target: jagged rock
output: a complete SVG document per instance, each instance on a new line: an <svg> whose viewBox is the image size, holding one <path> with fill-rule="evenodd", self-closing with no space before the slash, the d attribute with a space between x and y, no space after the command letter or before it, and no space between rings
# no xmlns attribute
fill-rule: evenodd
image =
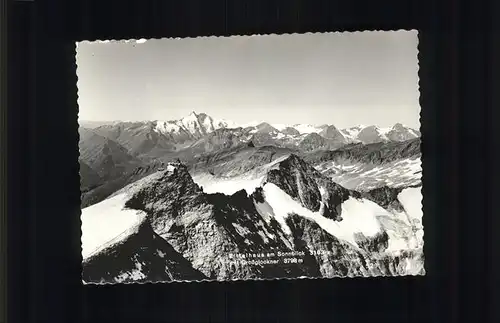
<svg viewBox="0 0 500 323"><path fill-rule="evenodd" d="M355 239L357 244L363 249L368 252L373 253L378 253L387 250L389 237L386 231L382 231L374 237L368 238L361 233L355 233Z"/></svg>
<svg viewBox="0 0 500 323"><path fill-rule="evenodd" d="M280 237L285 236L277 224L268 223L261 218L252 200L244 190L237 192L229 197L223 194L205 194L192 180L185 166L178 166L174 172L168 173L137 191L126 203L126 207L143 211L147 213L155 232L172 245L176 251L180 253L193 264L193 267L212 279L219 279L260 278L290 275L294 277L306 275L308 268L285 268L269 266L256 266L230 262L227 258L228 253L263 252L273 250L292 250Z"/></svg>
<svg viewBox="0 0 500 323"><path fill-rule="evenodd" d="M377 188L363 193L362 196L368 199L373 201L379 205L386 209L390 209L399 211L403 211L404 209L398 199L398 194L405 188L401 187L395 188L384 186L383 187Z"/></svg>
<svg viewBox="0 0 500 323"><path fill-rule="evenodd" d="M319 173L319 172L294 154L291 154L288 158L278 164L277 168L268 172L266 182L275 184L290 196L300 202L305 207L312 211L316 212L322 210L325 217L337 220L341 220L341 204L351 196L348 190L333 182ZM320 190L323 190L323 194Z"/></svg>
<svg viewBox="0 0 500 323"><path fill-rule="evenodd" d="M257 187L253 193L252 193L251 197L255 202L260 203L264 203L265 201L263 193L263 188L261 187Z"/></svg>
<svg viewBox="0 0 500 323"><path fill-rule="evenodd" d="M368 272L364 255L354 247L328 234L315 223L309 220L296 215L292 215L287 219L287 223L290 227L293 233L295 244L303 250L308 250L308 253L313 256L317 267L322 277L344 277L348 275L363 276ZM308 262L314 263L313 259Z"/></svg>
<svg viewBox="0 0 500 323"><path fill-rule="evenodd" d="M387 245L387 234L383 233L377 236L377 240L363 245L363 249L358 249L347 243L343 242L328 234L315 223L307 219L296 215L291 215L287 220L287 222L293 232L294 240L297 247L308 252L308 254L314 257L320 273L322 277L369 276L411 274L420 275L425 272L423 254L421 249L403 251L398 254L381 252ZM315 264L314 260L309 258L308 263ZM358 235L358 239L364 239Z"/></svg>

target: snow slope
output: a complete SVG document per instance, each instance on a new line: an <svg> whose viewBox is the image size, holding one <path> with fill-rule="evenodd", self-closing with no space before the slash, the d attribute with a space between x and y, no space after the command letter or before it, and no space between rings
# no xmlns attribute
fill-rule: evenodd
<svg viewBox="0 0 500 323"><path fill-rule="evenodd" d="M144 212L125 208L126 201L138 190L152 181L161 177L167 172L172 172L176 169L176 165L168 164L166 170L156 172L128 185L114 193L106 199L98 203L82 209L81 219L82 223L82 255L84 259L111 244L114 244L128 237L145 218L146 214Z"/></svg>
<svg viewBox="0 0 500 323"><path fill-rule="evenodd" d="M344 129L340 129L340 131L348 141L353 142L358 142L357 137L359 133L362 129L366 127L367 126L361 125L353 127Z"/></svg>
<svg viewBox="0 0 500 323"><path fill-rule="evenodd" d="M296 124L292 126L294 128L302 134L319 133L323 130L319 127L313 125L305 124Z"/></svg>
<svg viewBox="0 0 500 323"><path fill-rule="evenodd" d="M422 207L422 196L421 187L415 187L417 188L410 187L412 188L407 188L402 190L400 194L398 195L398 199L411 219L416 219L414 220L422 221L423 212Z"/></svg>
<svg viewBox="0 0 500 323"><path fill-rule="evenodd" d="M158 121L157 120L154 130L157 132L165 134L173 132L177 132L181 131L181 126L180 126L177 124L172 122Z"/></svg>
<svg viewBox="0 0 500 323"><path fill-rule="evenodd" d="M264 176L253 178L250 176L241 176L230 178L219 178L207 173L202 174L194 175L193 177L193 181L200 186L203 187L203 191L210 194L215 193L222 193L227 195L231 195L244 188L248 194L252 194L257 187L261 186Z"/></svg>
<svg viewBox="0 0 500 323"><path fill-rule="evenodd" d="M423 214L422 196L421 187L417 187L415 188L406 188L398 195L398 199L403 206L411 224L415 233L415 237L418 245L423 247L424 239L424 231L423 224L422 220Z"/></svg>
<svg viewBox="0 0 500 323"><path fill-rule="evenodd" d="M315 165L315 168L323 174L329 177L335 182L349 189L364 191L373 189L381 186L396 187L413 186L421 183L421 172L422 170L420 158L408 158L380 165L367 164L361 163L346 163L346 164L330 161Z"/></svg>
<svg viewBox="0 0 500 323"><path fill-rule="evenodd" d="M256 208L262 217L268 221L273 218L281 225L283 232L290 235L291 231L286 222L288 215L294 213L314 221L327 232L336 237L357 246L355 234L360 232L366 237L372 237L386 230L390 237L388 250L397 250L406 249L415 245L415 243L409 242L407 238L410 234L411 224L406 218L405 214L400 215L405 221L392 221L396 216L375 203L366 199L360 199L350 198L341 205L341 215L343 220L339 222L322 216L322 210L312 212L293 199L273 183L266 183L263 187L265 199L264 203L255 203ZM247 194L251 194L265 182L265 175L253 177L249 174L231 178L218 178L209 174L200 174L193 176L193 180L202 187L205 193L220 193L231 195L242 189L246 190ZM287 157L285 156L262 167L267 171ZM324 189L320 186L320 190L324 195Z"/></svg>
<svg viewBox="0 0 500 323"><path fill-rule="evenodd" d="M394 211L394 213L389 216L379 215L378 219L390 237L387 251L398 252L404 250L423 248L423 235L424 233L422 223L422 202L421 187L416 188L407 188L402 190L398 197L398 199L405 210L401 212Z"/></svg>
<svg viewBox="0 0 500 323"><path fill-rule="evenodd" d="M227 195L231 195L244 188L248 194L252 194L256 188L261 186L265 179L267 172L275 167L284 160L290 156L288 155L284 155L267 164L253 169L243 174L237 176L223 177L219 177L203 172L195 173L191 174L193 181L200 186L202 186L205 193L222 193Z"/></svg>
<svg viewBox="0 0 500 323"><path fill-rule="evenodd" d="M256 203L256 208L266 221L272 216L276 219L286 234L290 235L291 231L286 222L286 218L291 214L296 214L313 221L325 231L339 239L359 247L355 234L360 233L368 238L373 237L385 231L389 237L387 252L397 253L403 250L422 248L423 242L423 228L410 219L405 212L399 213L391 213L375 203L366 199L358 199L351 197L341 205L342 222L335 221L322 216L321 211L313 212L303 206L298 202L294 200L277 186L271 183L266 183L263 188L265 203ZM410 188L403 191L400 197L404 206L412 214L411 218L421 216L421 205L418 197L420 193L419 189Z"/></svg>
<svg viewBox="0 0 500 323"><path fill-rule="evenodd" d="M382 227L377 220L377 214L389 215L388 212L373 202L363 199L358 199L350 198L342 204L342 216L343 220L339 222L324 217L318 212L312 212L293 199L276 185L271 183L266 183L263 188L265 200L271 209L276 220L281 224L284 232L290 233L290 229L287 225L285 219L291 214L296 214L309 219L315 222L324 230L332 235L353 245L358 246L354 234L361 233L366 237L373 237L382 231ZM268 216L268 214L263 214L263 217ZM268 209L266 213L270 213Z"/></svg>
<svg viewBox="0 0 500 323"><path fill-rule="evenodd" d="M82 245L82 252L83 260L100 250L111 242L116 243L128 236L128 232L140 224L145 218L146 214L141 211L127 209L123 208L128 197L128 194L122 193L86 208L82 209L81 219L82 223L82 235L81 239Z"/></svg>
<svg viewBox="0 0 500 323"><path fill-rule="evenodd" d="M346 188L361 191L367 191L381 186L396 187L413 186L421 183L421 172L422 170L420 158L409 158L381 165L375 165L359 163L339 163L332 161L322 163L315 166L316 170L329 177L335 182ZM280 162L287 158L287 155L277 159L270 163L257 168L245 174L225 178L213 176L207 173L200 173L192 174L194 182L203 187L205 192L210 193L217 193L232 194L244 188L250 195L258 185L259 186L265 177L265 173L271 169Z"/></svg>

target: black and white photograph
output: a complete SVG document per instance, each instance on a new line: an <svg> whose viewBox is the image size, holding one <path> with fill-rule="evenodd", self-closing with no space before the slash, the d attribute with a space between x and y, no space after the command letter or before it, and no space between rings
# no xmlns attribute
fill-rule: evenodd
<svg viewBox="0 0 500 323"><path fill-rule="evenodd" d="M82 41L76 43L80 167L82 280L84 284L99 284L215 281L316 278L331 279L364 277L425 275L420 124L418 42L418 32L402 30L215 37Z"/></svg>

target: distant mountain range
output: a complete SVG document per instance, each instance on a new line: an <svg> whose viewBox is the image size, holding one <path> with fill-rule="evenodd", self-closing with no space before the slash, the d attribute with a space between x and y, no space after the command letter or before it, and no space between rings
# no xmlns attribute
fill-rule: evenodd
<svg viewBox="0 0 500 323"><path fill-rule="evenodd" d="M398 123L389 128L382 128L375 126L360 126L344 129L338 129L334 125L328 124L317 126L305 124L285 125L271 124L264 122L241 125L222 119L215 119L204 113L193 112L187 116L178 120L166 121L118 122L103 124L93 123L92 131L123 146L134 156L152 156L157 157L188 150L197 153L209 152L222 148L233 147L241 143L252 141L254 145L259 146L272 145L277 147L292 148L297 148L303 151L328 150L339 148L349 144L358 143L366 144L379 142L404 141L420 137L420 133L416 130ZM83 129L87 123L82 122Z"/></svg>

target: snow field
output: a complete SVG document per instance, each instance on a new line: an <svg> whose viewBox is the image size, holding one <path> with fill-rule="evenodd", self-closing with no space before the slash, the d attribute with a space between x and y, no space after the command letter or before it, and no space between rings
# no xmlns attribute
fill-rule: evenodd
<svg viewBox="0 0 500 323"><path fill-rule="evenodd" d="M265 213L263 216L273 215L283 228L285 233L290 234L290 229L286 223L286 219L289 215L294 213L309 219L316 223L327 232L336 237L357 246L354 236L355 233L361 233L367 237L372 237L381 232L382 228L376 218L377 214L387 214L387 211L371 201L351 198L342 204L342 216L343 220L339 222L324 217L318 212L313 212L304 207L275 185L271 183L266 183L263 188L266 204L270 207L260 204L259 212Z"/></svg>
<svg viewBox="0 0 500 323"><path fill-rule="evenodd" d="M82 257L85 259L100 249L105 245L112 241L117 242L124 239L128 236L127 232L140 224L144 219L146 214L141 211L125 209L124 205L127 198L127 194L120 194L107 199L101 202L83 209L81 217L82 225L82 235L81 239L82 245Z"/></svg>

